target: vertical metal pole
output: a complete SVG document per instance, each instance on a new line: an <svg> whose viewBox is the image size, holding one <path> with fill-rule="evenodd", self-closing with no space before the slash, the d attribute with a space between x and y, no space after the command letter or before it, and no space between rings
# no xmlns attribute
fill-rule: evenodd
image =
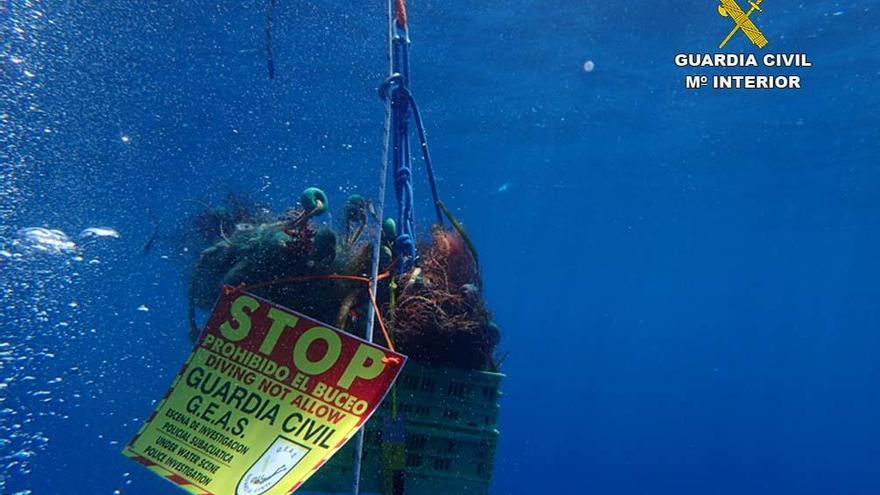
<svg viewBox="0 0 880 495"><path fill-rule="evenodd" d="M378 205L376 213L378 218L373 234L373 248L369 290L372 298L376 301L379 264L381 252L381 241L387 182L387 171L391 141L392 116L391 99L387 98L385 102L385 115L382 160L380 168L379 189L377 201ZM365 423L358 432L355 438L355 446L353 464L353 478L352 491L353 495L360 495L361 470L363 454ZM388 42L389 74L393 73L393 55L392 51L393 21L394 17L392 0L387 0L388 22ZM376 314L372 304L370 304L367 312L366 333L365 337L368 342L372 342Z"/></svg>

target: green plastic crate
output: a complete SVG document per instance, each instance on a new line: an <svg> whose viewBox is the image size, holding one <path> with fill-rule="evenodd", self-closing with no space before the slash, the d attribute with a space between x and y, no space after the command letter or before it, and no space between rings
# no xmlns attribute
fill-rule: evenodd
<svg viewBox="0 0 880 495"><path fill-rule="evenodd" d="M480 495L489 493L499 432L497 428L500 393L499 386L504 375L497 373L432 367L409 361L396 382L398 416L405 419L405 491L407 495ZM372 419L367 423L361 478L361 493L383 493L384 480L382 447L385 425L391 415L392 397L390 393ZM343 448L304 485L303 490L310 493L350 493L353 479L352 467L354 440Z"/></svg>

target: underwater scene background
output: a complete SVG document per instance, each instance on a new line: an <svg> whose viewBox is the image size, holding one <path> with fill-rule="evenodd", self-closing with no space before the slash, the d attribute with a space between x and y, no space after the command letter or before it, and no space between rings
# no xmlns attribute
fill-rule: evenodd
<svg viewBox="0 0 880 495"><path fill-rule="evenodd" d="M764 2L761 25L775 52L806 52L814 66L804 71L801 91L688 91L672 58L677 52L713 52L728 25L719 21L713 2L497 2L411 1L412 89L421 103L444 200L465 224L479 251L486 293L507 357L493 493L698 494L872 494L880 492L880 360L880 287L880 169L878 2ZM154 407L191 349L186 326L186 274L192 261L181 241L198 202L217 203L232 192L280 210L296 202L303 187L321 186L337 208L351 192L375 199L382 138L382 107L375 90L386 74L385 2L278 1L274 24L275 78L266 77L265 1L159 2L7 0L0 4L0 158L0 282L0 494L173 494L178 490L118 453ZM424 236L431 225L430 196L418 172L417 215ZM746 37L734 37L728 51L752 52Z"/></svg>

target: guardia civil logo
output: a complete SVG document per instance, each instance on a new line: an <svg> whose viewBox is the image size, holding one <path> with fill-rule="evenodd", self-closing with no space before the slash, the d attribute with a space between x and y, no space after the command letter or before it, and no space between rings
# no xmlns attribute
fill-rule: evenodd
<svg viewBox="0 0 880 495"><path fill-rule="evenodd" d="M722 41L719 46L719 49L723 48L737 32L741 32L755 45L760 48L764 48L768 43L768 41L762 32L752 20L752 15L756 12L764 12L760 7L762 0L748 1L751 7L747 12L743 10L735 0L722 0L717 9L719 14L724 17L729 17L735 24L729 33Z"/></svg>
<svg viewBox="0 0 880 495"><path fill-rule="evenodd" d="M721 16L720 20L727 24L729 30L720 43L716 52L677 53L674 60L676 66L696 71L684 74L684 88L695 90L706 89L719 90L801 90L803 77L792 69L808 68L812 66L806 53L788 53L758 52L770 43L759 25L759 14L763 14L763 0L718 0L717 13ZM738 53L734 49L722 50L733 38L742 36L757 49L750 46ZM781 33L775 33L784 45L796 45L797 41L789 37L783 40ZM703 15L719 20L708 8ZM746 45L745 40L740 38L739 46Z"/></svg>

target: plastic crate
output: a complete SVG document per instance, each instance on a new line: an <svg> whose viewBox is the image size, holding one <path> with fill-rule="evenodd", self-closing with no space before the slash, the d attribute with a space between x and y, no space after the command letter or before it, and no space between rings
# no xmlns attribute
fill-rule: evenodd
<svg viewBox="0 0 880 495"><path fill-rule="evenodd" d="M404 419L404 434L405 494L410 495L480 495L489 493L499 432L497 428L500 393L499 386L504 374L427 366L409 361L395 384L398 417ZM391 416L392 394L391 393L367 424L361 474L361 492L366 493L382 493L386 478L383 469L383 438ZM352 441L331 458L302 488L311 493L350 493L353 479L352 466L354 442Z"/></svg>

